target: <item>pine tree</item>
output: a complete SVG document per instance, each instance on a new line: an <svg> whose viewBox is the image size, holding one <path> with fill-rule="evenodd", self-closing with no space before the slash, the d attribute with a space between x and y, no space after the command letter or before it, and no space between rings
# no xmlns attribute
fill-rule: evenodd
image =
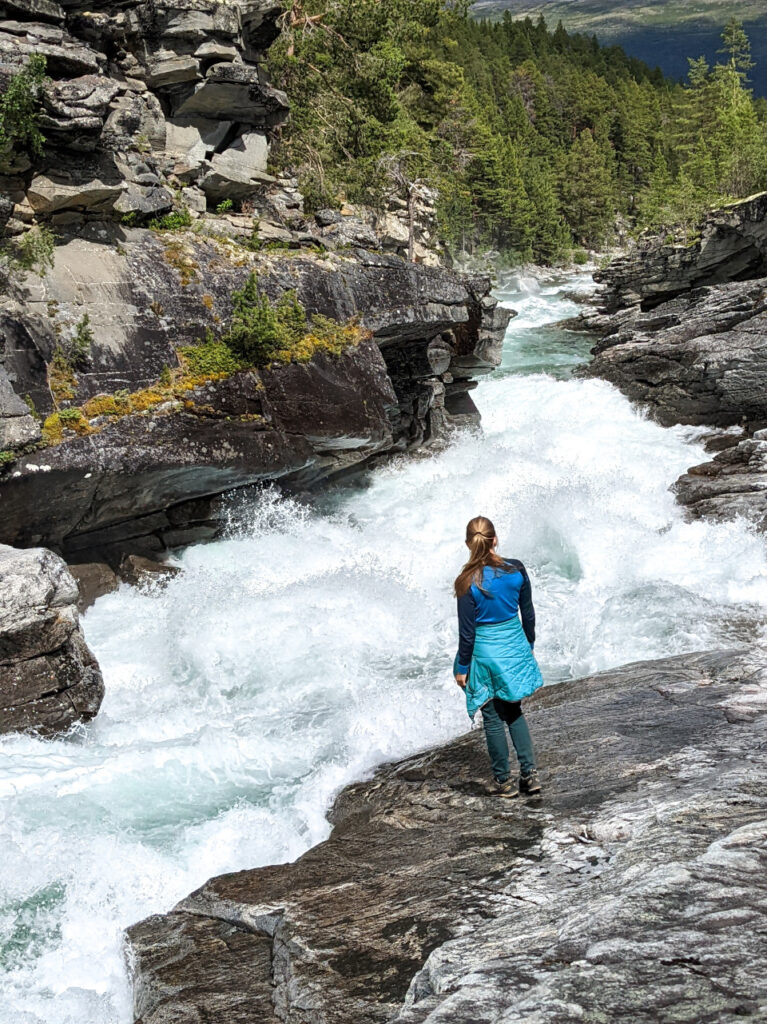
<svg viewBox="0 0 767 1024"><path fill-rule="evenodd" d="M564 163L560 186L563 213L576 239L580 244L597 247L604 243L615 207L613 184L605 152L595 141L590 129L586 129L576 138Z"/></svg>
<svg viewBox="0 0 767 1024"><path fill-rule="evenodd" d="M717 53L726 55L728 59L727 64L738 76L743 83L747 80L749 71L755 66L751 58L751 45L741 21L734 17L728 21L721 35L722 47Z"/></svg>

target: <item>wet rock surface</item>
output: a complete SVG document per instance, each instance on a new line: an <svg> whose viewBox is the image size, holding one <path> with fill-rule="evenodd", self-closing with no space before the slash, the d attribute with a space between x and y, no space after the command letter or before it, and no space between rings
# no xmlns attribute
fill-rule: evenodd
<svg viewBox="0 0 767 1024"><path fill-rule="evenodd" d="M0 732L29 730L48 736L66 730L77 721L86 721L96 715L104 693L102 677L95 659L86 644L77 619L78 586L61 558L43 549L17 550L0 544Z"/></svg>
<svg viewBox="0 0 767 1024"><path fill-rule="evenodd" d="M487 795L488 762L480 731L378 771L371 781L347 788L335 802L331 838L292 863L213 878L168 914L151 917L129 929L131 956L135 958L135 1013L142 1024L214 1019L340 1024L375 1022L565 1022L624 1019L646 1023L759 1020L767 1007L767 986L761 966L767 953L766 818L767 659L762 654L741 650L684 656L634 665L543 690L532 699L528 711L545 788L542 800L506 802Z"/></svg>
<svg viewBox="0 0 767 1024"><path fill-rule="evenodd" d="M767 431L761 430L739 440L735 439L709 461L693 467L677 480L673 488L678 500L692 516L726 520L741 516L751 521L758 530L767 530Z"/></svg>

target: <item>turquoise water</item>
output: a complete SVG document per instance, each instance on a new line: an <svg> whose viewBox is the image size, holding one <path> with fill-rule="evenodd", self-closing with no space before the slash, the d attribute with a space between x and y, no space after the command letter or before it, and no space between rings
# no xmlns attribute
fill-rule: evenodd
<svg viewBox="0 0 767 1024"><path fill-rule="evenodd" d="M382 466L362 485L330 492L310 508L266 491L260 500L235 501L230 538L185 550L177 561L184 571L162 592L141 592L126 586L97 602L84 618L85 632L104 669L107 694L99 717L67 738L44 742L21 736L0 738L0 1021L4 1024L126 1024L132 1019L121 929L150 913L166 910L214 873L292 859L327 835L326 810L336 790L380 763L458 734L469 724L450 670L456 643L451 581L463 557L462 532L466 520L481 510L495 520L505 553L524 559L532 574L540 630L536 651L548 683L626 662L761 637L767 608L767 567L763 540L742 524L685 523L667 487L681 472L704 457L690 430L661 428L639 416L610 385L570 375L589 347L584 338L546 326L578 309L569 294L590 287L586 278L507 281L500 298L520 311L507 335L503 372L484 380L475 393L485 429L456 436L443 450Z"/></svg>

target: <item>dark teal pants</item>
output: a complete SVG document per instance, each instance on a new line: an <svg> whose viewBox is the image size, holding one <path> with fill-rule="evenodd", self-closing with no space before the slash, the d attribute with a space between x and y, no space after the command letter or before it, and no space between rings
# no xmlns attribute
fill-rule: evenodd
<svg viewBox="0 0 767 1024"><path fill-rule="evenodd" d="M521 702L509 702L495 697L482 707L483 723L493 774L498 782L505 782L510 777L509 751L506 733L508 729L519 763L522 775L529 775L535 768L533 749L530 734L521 707Z"/></svg>

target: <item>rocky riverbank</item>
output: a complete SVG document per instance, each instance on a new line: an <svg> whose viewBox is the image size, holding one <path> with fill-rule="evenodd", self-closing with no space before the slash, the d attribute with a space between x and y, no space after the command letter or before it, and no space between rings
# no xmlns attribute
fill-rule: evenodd
<svg viewBox="0 0 767 1024"><path fill-rule="evenodd" d="M444 270L437 255L433 195L424 189L410 206L394 199L384 211L349 206L307 214L295 179L272 177L267 165L274 132L289 115L289 100L266 80L264 54L279 32L280 5L264 0L229 5L211 1L101 6L98 12L46 2L12 4L0 28L0 87L45 59L44 77L25 88L38 90L41 108L37 146L0 146L0 279L0 543L26 548L44 545L68 559L81 582L80 607L116 585L115 571L133 580L171 549L216 536L226 518L220 496L239 487L274 481L300 491L387 455L438 441L454 426L477 424L480 416L469 395L479 376L496 366L509 313L498 309L486 278ZM257 291L247 310L253 324L259 301L272 309L286 296L294 296L307 332L279 358L242 358L226 344L235 298L250 281ZM72 649L56 669L49 644L31 653L47 659L44 685L27 681L25 714L6 709L3 728L51 728L56 716L37 702L37 689L56 702L59 691L75 694L76 648L82 655L77 685L90 693L97 673L70 616ZM95 710L101 697L75 709L81 718ZM18 691L21 668L6 683ZM57 721L65 729L74 718L62 712Z"/></svg>
<svg viewBox="0 0 767 1024"><path fill-rule="evenodd" d="M442 437L449 426L479 422L469 392L477 376L496 365L509 314L497 309L486 279L443 270L436 252L434 198L426 189L409 209L396 199L379 212L349 206L306 214L296 180L271 176L267 164L274 131L289 116L289 100L265 79L265 52L279 32L280 6L268 0L231 5L202 0L194 4L103 5L97 14L71 5L17 3L0 28L0 80L10 81L37 55L46 58L38 152L0 151L5 288L0 307L0 542L23 546L45 544L77 563L98 559L116 568L127 553L156 557L169 549L214 536L221 525L217 496L234 488L274 480L301 490L383 454L412 448ZM307 341L299 353L238 368L189 349L224 336L231 321L233 295L255 274L259 295L273 302L294 291L307 316ZM38 274L21 272L11 258L19 239L37 252ZM317 313L337 336L332 346L310 336Z"/></svg>
<svg viewBox="0 0 767 1024"><path fill-rule="evenodd" d="M347 788L334 804L332 836L294 863L214 878L167 914L149 918L128 931L136 971L135 1016L143 1024L198 1018L289 1022L492 1022L516 1019L562 1022L629 1017L636 1022L734 1020L765 1013L767 993L761 965L764 955L765 766L759 752L767 724L767 660L759 653L733 650L646 662L543 690L530 701L530 719L543 771L544 795L541 801L506 803L487 795L487 764L481 731L378 771L372 781Z"/></svg>
<svg viewBox="0 0 767 1024"><path fill-rule="evenodd" d="M665 426L685 424L723 428L707 441L715 456L712 461L692 468L674 485L678 498L694 515L709 515L722 519L744 514L762 529L767 521L763 432L767 419L767 199L767 192L709 213L692 242L670 244L660 237L647 240L593 276L601 285L596 308L570 322L571 327L597 334L593 360L584 372L608 380Z"/></svg>

